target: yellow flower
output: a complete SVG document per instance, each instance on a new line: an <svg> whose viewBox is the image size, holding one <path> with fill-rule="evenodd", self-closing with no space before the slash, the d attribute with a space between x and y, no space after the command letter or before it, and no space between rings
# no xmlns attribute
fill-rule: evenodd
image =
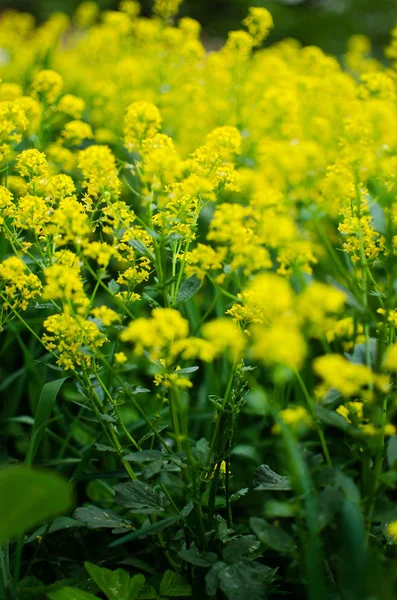
<svg viewBox="0 0 397 600"><path fill-rule="evenodd" d="M147 102L141 101L132 103L128 106L124 122L124 137L126 146L128 150L140 150L143 141L154 136L159 130L161 126L162 120L159 110L154 104Z"/></svg>
<svg viewBox="0 0 397 600"><path fill-rule="evenodd" d="M127 357L124 352L119 352L114 354L114 358L117 364L123 364L128 361Z"/></svg>
<svg viewBox="0 0 397 600"><path fill-rule="evenodd" d="M22 151L18 158L16 167L21 176L31 179L41 179L47 177L49 167L45 154L35 149Z"/></svg>
<svg viewBox="0 0 397 600"><path fill-rule="evenodd" d="M148 350L153 359L157 360L167 354L173 342L187 337L189 325L187 320L182 317L178 310L168 308L157 308L152 311L152 317L148 319L140 317L130 323L127 327L120 335L121 341L126 342L133 343L135 347L134 350L136 354L143 354L144 350Z"/></svg>
<svg viewBox="0 0 397 600"><path fill-rule="evenodd" d="M80 119L85 109L86 105L85 100L72 94L64 94L59 101L57 106L57 110L75 119Z"/></svg>
<svg viewBox="0 0 397 600"><path fill-rule="evenodd" d="M383 365L383 366L386 370L393 371L397 371L397 344L394 344L387 349L385 359Z"/></svg>
<svg viewBox="0 0 397 600"><path fill-rule="evenodd" d="M262 42L268 35L274 25L272 17L270 13L267 9L259 7L250 7L248 16L246 18L243 23L247 28L249 33L255 41L255 45L260 45Z"/></svg>
<svg viewBox="0 0 397 600"><path fill-rule="evenodd" d="M61 139L64 144L74 146L80 145L85 139L93 139L93 134L92 129L90 125L79 120L74 120L67 122L61 133Z"/></svg>
<svg viewBox="0 0 397 600"><path fill-rule="evenodd" d="M92 309L91 314L97 319L101 319L104 326L109 326L116 322L120 322L121 318L116 312L104 305L99 307Z"/></svg>
<svg viewBox="0 0 397 600"><path fill-rule="evenodd" d="M287 408L280 411L279 415L282 421L296 432L303 432L307 429L313 426L312 419L306 408L302 406L291 406ZM276 434L281 432L281 427L277 422L272 429L272 433Z"/></svg>
<svg viewBox="0 0 397 600"><path fill-rule="evenodd" d="M178 11L179 7L183 0L155 0L153 9L154 13L160 16L165 20L169 19L175 15Z"/></svg>
<svg viewBox="0 0 397 600"><path fill-rule="evenodd" d="M339 354L329 354L315 359L313 363L314 370L324 381L329 387L334 387L342 394L346 397L359 394L363 387L371 384L376 383L376 377L369 368L365 365L351 362Z"/></svg>
<svg viewBox="0 0 397 600"><path fill-rule="evenodd" d="M209 341L213 348L213 351L216 356L228 355L231 360L237 359L241 354L245 346L245 339L244 335L236 324L231 319L223 318L218 318L204 324L201 329L202 334L205 339Z"/></svg>
<svg viewBox="0 0 397 600"><path fill-rule="evenodd" d="M18 256L11 256L0 263L0 291L6 299L4 303L4 307L6 311L9 309L25 311L28 307L29 301L40 293L42 287L40 281L36 275L30 272L24 262Z"/></svg>
<svg viewBox="0 0 397 600"><path fill-rule="evenodd" d="M397 544L397 521L393 521L389 523L388 522L386 529L387 534L389 535L393 543Z"/></svg>
<svg viewBox="0 0 397 600"><path fill-rule="evenodd" d="M63 79L58 73L52 70L42 70L34 76L31 86L32 97L40 99L43 103L52 104L59 98L63 85Z"/></svg>

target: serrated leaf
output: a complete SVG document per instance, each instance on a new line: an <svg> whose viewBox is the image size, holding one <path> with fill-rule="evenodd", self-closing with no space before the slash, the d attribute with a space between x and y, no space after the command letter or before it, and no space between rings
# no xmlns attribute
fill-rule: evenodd
<svg viewBox="0 0 397 600"><path fill-rule="evenodd" d="M255 517L251 517L249 522L251 528L260 541L267 546L283 555L294 555L296 551L296 545L294 539L280 527L269 524L266 520Z"/></svg>
<svg viewBox="0 0 397 600"><path fill-rule="evenodd" d="M178 306L187 301L191 298L197 293L200 288L203 280L199 279L195 274L190 277L184 280L181 285L178 292L175 302L175 306Z"/></svg>
<svg viewBox="0 0 397 600"><path fill-rule="evenodd" d="M116 532L124 531L132 528L132 523L127 519L125 519L116 513L110 510L104 510L94 506L89 506L87 507L83 507L77 508L74 512L74 518L83 523L90 529L109 528L118 531Z"/></svg>
<svg viewBox="0 0 397 600"><path fill-rule="evenodd" d="M116 494L115 499L117 504L136 513L149 514L154 514L164 512L166 507L171 503L163 492L154 490L154 488L147 484L137 480L116 485L114 489Z"/></svg>
<svg viewBox="0 0 397 600"><path fill-rule="evenodd" d="M160 586L160 594L169 597L184 597L191 596L192 590L190 584L180 575L168 569L164 574L161 581Z"/></svg>
<svg viewBox="0 0 397 600"><path fill-rule="evenodd" d="M282 491L286 491L291 490L291 485L290 481L288 477L282 476L273 471L268 465L262 465L256 469L254 478L254 482L255 490L263 490Z"/></svg>
<svg viewBox="0 0 397 600"><path fill-rule="evenodd" d="M158 594L156 590L153 586L149 585L144 585L140 591L137 597L137 600L150 600L158 598Z"/></svg>
<svg viewBox="0 0 397 600"><path fill-rule="evenodd" d="M86 570L101 590L107 596L108 600L136 600L146 581L144 576L140 574L130 578L129 574L124 569L118 569L113 571L103 567L100 567L87 561L84 565Z"/></svg>

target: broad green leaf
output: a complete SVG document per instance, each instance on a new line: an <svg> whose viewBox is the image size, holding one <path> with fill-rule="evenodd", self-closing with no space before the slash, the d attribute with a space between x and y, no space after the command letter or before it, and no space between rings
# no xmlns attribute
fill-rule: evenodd
<svg viewBox="0 0 397 600"><path fill-rule="evenodd" d="M67 377L65 377L45 384L40 395L37 407L33 426L31 434L29 446L26 457L26 464L32 464L36 453L42 439L49 419L53 410L58 393Z"/></svg>
<svg viewBox="0 0 397 600"><path fill-rule="evenodd" d="M282 476L273 471L268 465L262 465L256 469L254 478L254 482L255 490L261 491L261 490L284 491L291 490L291 486L290 481L288 477Z"/></svg>
<svg viewBox="0 0 397 600"><path fill-rule="evenodd" d="M217 561L217 555L213 553L201 553L196 546L193 541L189 548L186 548L178 552L178 556L183 560L187 562L196 566L203 567L210 567L213 563Z"/></svg>
<svg viewBox="0 0 397 600"><path fill-rule="evenodd" d="M226 594L228 600L264 600L268 595L268 590L273 580L277 569L272 569L254 561L250 562L242 561L232 564L228 564L221 561L213 565L206 577L206 592L208 596L216 596L218 588Z"/></svg>
<svg viewBox="0 0 397 600"><path fill-rule="evenodd" d="M296 545L293 538L281 528L277 526L269 524L266 520L259 518L253 517L249 519L251 528L260 541L267 546L283 555L293 555L296 551Z"/></svg>
<svg viewBox="0 0 397 600"><path fill-rule="evenodd" d="M27 466L19 465L0 469L0 514L4 516L0 520L0 544L8 538L12 538L21 534L43 521L54 517L68 510L72 501L72 488L66 481L57 474L38 470L34 470Z"/></svg>
<svg viewBox="0 0 397 600"><path fill-rule="evenodd" d="M254 535L247 535L235 539L228 543L223 551L222 555L225 562L230 564L238 561L244 558L250 558L255 557L254 552L256 552L259 547L259 543Z"/></svg>
<svg viewBox="0 0 397 600"><path fill-rule="evenodd" d="M98 586L103 592L107 596L108 600L136 600L145 583L145 577L139 574L131 578L125 570L119 569L113 571L106 568L97 566L87 561L84 565L86 570Z"/></svg>
<svg viewBox="0 0 397 600"><path fill-rule="evenodd" d="M180 575L168 569L164 574L161 581L160 586L160 594L169 597L182 597L191 596L192 590L190 584Z"/></svg>
<svg viewBox="0 0 397 600"><path fill-rule="evenodd" d="M47 593L47 597L50 600L98 600L98 597L88 592L74 588L70 587L64 587L59 590L52 592Z"/></svg>
<svg viewBox="0 0 397 600"><path fill-rule="evenodd" d="M122 507L131 509L134 513L153 514L164 512L165 507L169 505L169 501L163 492L154 490L154 488L143 482L136 480L125 483L119 484L115 486L116 498L116 503Z"/></svg>
<svg viewBox="0 0 397 600"><path fill-rule="evenodd" d="M90 529L109 528L113 530L113 533L120 533L132 528L132 523L127 519L123 518L116 513L110 510L104 510L94 506L78 507L74 512L74 518L83 523Z"/></svg>
<svg viewBox="0 0 397 600"><path fill-rule="evenodd" d="M184 280L179 289L175 302L175 306L178 306L191 298L197 293L200 288L203 280L199 279L195 274L190 277Z"/></svg>

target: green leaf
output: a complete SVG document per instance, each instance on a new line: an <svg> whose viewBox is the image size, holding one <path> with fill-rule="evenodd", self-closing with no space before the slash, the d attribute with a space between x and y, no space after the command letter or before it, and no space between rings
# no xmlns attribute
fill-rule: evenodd
<svg viewBox="0 0 397 600"><path fill-rule="evenodd" d="M249 490L249 488L241 488L230 496L230 501L233 502L239 500L239 499L247 494Z"/></svg>
<svg viewBox="0 0 397 600"><path fill-rule="evenodd" d="M255 490L261 491L261 490L284 491L291 490L291 486L290 481L288 477L282 476L273 471L268 465L262 465L256 469L255 473L254 482Z"/></svg>
<svg viewBox="0 0 397 600"><path fill-rule="evenodd" d="M108 547L114 547L131 541L136 539L143 538L151 534L162 530L172 525L182 518L179 516L172 516L161 520L149 525L145 525L141 528L136 531L132 532L113 542Z"/></svg>
<svg viewBox="0 0 397 600"><path fill-rule="evenodd" d="M98 600L98 597L88 592L78 589L70 587L65 587L53 592L47 593L47 597L51 600Z"/></svg>
<svg viewBox="0 0 397 600"><path fill-rule="evenodd" d="M165 511L165 507L169 506L169 501L165 494L161 491L157 492L152 486L140 481L136 480L116 485L114 489L116 493L115 499L117 504L125 508L131 509L133 513L153 514L157 514Z"/></svg>
<svg viewBox="0 0 397 600"><path fill-rule="evenodd" d="M158 598L158 594L156 590L153 586L148 585L144 585L140 591L137 597L137 600L152 600Z"/></svg>
<svg viewBox="0 0 397 600"><path fill-rule="evenodd" d="M26 544L36 540L38 536L42 536L46 531L46 535L59 531L83 526L83 524L76 520L69 517L58 517L52 521L51 525L47 531L47 525L43 525L33 532L24 542Z"/></svg>
<svg viewBox="0 0 397 600"><path fill-rule="evenodd" d="M51 415L59 390L68 377L66 377L50 382L46 383L43 388L38 401L34 422L31 434L29 446L26 456L26 463L30 465L33 463L34 458L44 434L47 425Z"/></svg>
<svg viewBox="0 0 397 600"><path fill-rule="evenodd" d="M338 488L331 486L326 486L324 490L319 493L317 497L318 509L318 521L320 530L330 523L338 510L339 510L343 496L341 492Z"/></svg>
<svg viewBox="0 0 397 600"><path fill-rule="evenodd" d="M387 461L390 468L392 468L395 464L397 460L397 437L396 435L392 435L389 439L387 445Z"/></svg>
<svg viewBox="0 0 397 600"><path fill-rule="evenodd" d="M184 280L181 285L178 292L174 305L178 306L191 298L197 293L200 288L203 280L199 279L195 274L190 277Z"/></svg>
<svg viewBox="0 0 397 600"><path fill-rule="evenodd" d="M62 478L56 474L32 469L23 465L19 465L0 469L0 513L3 517L0 521L0 544L8 538L12 538L21 534L43 521L54 517L68 510L72 502L72 487Z"/></svg>
<svg viewBox="0 0 397 600"><path fill-rule="evenodd" d="M227 544L222 554L223 558L226 563L232 563L237 562L242 559L248 557L258 550L259 546L259 543L256 538L252 535L246 535L233 540Z"/></svg>
<svg viewBox="0 0 397 600"><path fill-rule="evenodd" d="M192 590L190 584L180 575L168 569L164 574L161 581L160 586L160 594L170 597L182 597L191 596Z"/></svg>
<svg viewBox="0 0 397 600"><path fill-rule="evenodd" d="M113 529L113 533L120 533L132 528L132 523L127 519L123 518L116 513L110 510L104 510L95 506L79 507L74 512L73 517L86 525L90 529L109 528Z"/></svg>
<svg viewBox="0 0 397 600"><path fill-rule="evenodd" d="M360 506L348 499L346 499L343 504L341 515L340 537L341 541L341 546L338 553L340 559L339 564L339 582L340 589L343 589L344 596L350 600L362 600L366 595L366 552L365 525Z"/></svg>
<svg viewBox="0 0 397 600"><path fill-rule="evenodd" d="M213 563L217 561L217 555L213 553L201 553L196 546L193 541L188 549L186 548L178 552L178 556L183 560L187 562L196 566L203 567L210 567Z"/></svg>
<svg viewBox="0 0 397 600"><path fill-rule="evenodd" d="M140 574L130 578L129 574L124 569L118 569L113 571L103 567L100 567L89 562L85 562L84 566L86 570L101 590L107 596L108 600L135 600L145 583L145 577Z"/></svg>
<svg viewBox="0 0 397 600"><path fill-rule="evenodd" d="M360 432L350 424L340 414L333 410L330 410L324 407L319 404L315 404L315 411L319 419L324 423L330 426L335 427L343 431L352 435L360 435Z"/></svg>
<svg viewBox="0 0 397 600"><path fill-rule="evenodd" d="M147 450L136 452L130 453L122 458L130 462L140 463L151 462L165 458L161 451L151 449L153 450Z"/></svg>
<svg viewBox="0 0 397 600"><path fill-rule="evenodd" d="M268 595L268 589L273 580L277 569L272 569L254 561L252 562L242 561L232 564L228 564L221 561L213 565L206 577L206 592L208 596L215 596L220 588L226 595L229 600L264 600Z"/></svg>
<svg viewBox="0 0 397 600"><path fill-rule="evenodd" d="M283 555L294 555L296 552L296 545L293 538L281 528L277 526L269 524L266 520L259 518L253 517L249 520L251 528L260 541L268 547Z"/></svg>

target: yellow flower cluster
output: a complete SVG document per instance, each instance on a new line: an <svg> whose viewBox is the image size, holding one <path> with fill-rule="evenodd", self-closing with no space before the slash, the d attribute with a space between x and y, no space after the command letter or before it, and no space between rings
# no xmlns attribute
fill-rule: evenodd
<svg viewBox="0 0 397 600"><path fill-rule="evenodd" d="M28 16L6 11L0 23L0 35L7 60L0 64L0 228L4 238L5 258L0 265L0 286L4 321L27 309L35 298L43 300L43 343L64 369L94 369L93 357L108 342L103 332L120 345L113 359L121 372L133 360L154 374L156 383L164 387L192 387L184 369L193 361L221 361L233 370L246 361L274 383L281 372L295 377L304 365L322 380L317 396L334 387L347 400L338 412L352 423L355 409L362 425L369 426L357 402L372 401L393 389L397 360L395 341L397 322L393 284L397 234L397 98L395 65L387 67L370 56L370 41L360 35L350 39L343 65L316 47L303 47L293 39L262 47L273 27L273 18L265 8L251 7L241 30L230 33L222 49L208 53L200 40L200 24L187 17L175 21L181 0L155 0L153 18L141 17L138 2L123 0L118 10L101 13L95 2L82 2L71 22L59 13L37 28ZM316 424L300 404L284 407L279 417L294 429L294 423ZM361 351L363 363L348 361L342 351ZM396 29L386 54L396 61ZM371 354L374 337L379 339L375 362Z"/></svg>

